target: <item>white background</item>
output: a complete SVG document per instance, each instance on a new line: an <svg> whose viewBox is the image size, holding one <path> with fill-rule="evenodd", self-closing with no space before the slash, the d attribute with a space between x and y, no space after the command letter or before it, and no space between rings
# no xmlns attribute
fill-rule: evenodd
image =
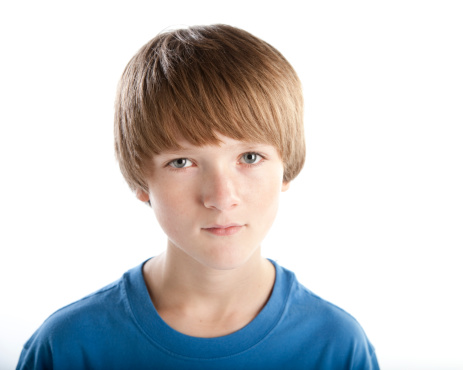
<svg viewBox="0 0 463 370"><path fill-rule="evenodd" d="M344 308L358 319L375 347L382 369L463 369L462 271L463 221L463 3L459 1L235 1L226 3L217 1L55 1L30 1L2 2L0 9L0 95L1 101L0 125L0 248L0 369L14 368L22 345L51 312L115 280L125 271L164 249L165 241L149 208L136 200L122 179L113 156L113 103L118 79L127 61L146 42L168 26L225 23L246 29L277 47L294 66L303 82L306 105L307 164L283 199L275 226L264 243L264 254L296 272L300 281L314 292Z"/></svg>

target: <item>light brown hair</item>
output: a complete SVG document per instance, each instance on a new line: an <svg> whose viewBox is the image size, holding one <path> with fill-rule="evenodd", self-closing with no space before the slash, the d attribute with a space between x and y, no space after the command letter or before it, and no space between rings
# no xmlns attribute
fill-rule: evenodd
<svg viewBox="0 0 463 370"><path fill-rule="evenodd" d="M145 162L163 150L178 148L178 139L183 138L195 145L220 144L216 132L234 139L273 145L278 151L284 164L284 181L292 181L301 170L305 160L305 145L303 127L303 101L301 84L292 66L274 47L243 30L226 25L197 26L161 33L141 48L127 65L120 80L115 106L115 151L122 173L132 190L140 189L147 191Z"/></svg>

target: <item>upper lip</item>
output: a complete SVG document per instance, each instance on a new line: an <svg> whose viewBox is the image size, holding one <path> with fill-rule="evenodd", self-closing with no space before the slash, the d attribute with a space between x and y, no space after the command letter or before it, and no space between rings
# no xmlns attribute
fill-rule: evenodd
<svg viewBox="0 0 463 370"><path fill-rule="evenodd" d="M216 228L219 229L223 229L231 227L236 227L243 226L243 224L231 223L229 224L222 225L218 224L215 224L204 227L206 229Z"/></svg>

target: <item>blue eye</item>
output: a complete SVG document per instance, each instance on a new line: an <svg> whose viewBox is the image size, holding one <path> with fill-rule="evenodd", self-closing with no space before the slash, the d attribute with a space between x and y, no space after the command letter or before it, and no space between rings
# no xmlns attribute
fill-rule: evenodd
<svg viewBox="0 0 463 370"><path fill-rule="evenodd" d="M255 164L261 161L262 160L262 156L256 153L250 152L251 153L246 153L242 155L242 160L247 164Z"/></svg>
<svg viewBox="0 0 463 370"><path fill-rule="evenodd" d="M185 158L179 158L169 162L169 166L176 168L180 168L178 169L189 167L192 165L192 162L189 160Z"/></svg>

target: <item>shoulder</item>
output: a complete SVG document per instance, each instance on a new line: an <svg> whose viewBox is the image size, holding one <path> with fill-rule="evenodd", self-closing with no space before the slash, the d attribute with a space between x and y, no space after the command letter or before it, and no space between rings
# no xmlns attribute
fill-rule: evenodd
<svg viewBox="0 0 463 370"><path fill-rule="evenodd" d="M355 318L350 314L341 308L315 294L298 281L293 272L279 266L280 274L287 275L286 279L291 282L286 285L287 295L286 310L286 314L294 318L310 324L313 329L323 330L329 332L334 332L338 333L347 332L353 334L364 335L363 329Z"/></svg>
<svg viewBox="0 0 463 370"><path fill-rule="evenodd" d="M59 354L66 354L68 360L74 356L78 357L83 343L88 346L106 339L111 335L111 331L123 330L124 323L130 316L130 305L126 296L125 282L128 274L133 273L131 269L123 277L85 297L58 310L48 317L25 344L18 365L18 369L32 368L37 369L52 368L52 364L59 362Z"/></svg>
<svg viewBox="0 0 463 370"><path fill-rule="evenodd" d="M285 305L285 311L280 324L281 333L291 334L299 346L312 349L311 356L315 353L330 361L334 368L341 368L341 363L332 364L330 358L337 359L343 363L349 363L356 364L354 368L375 368L377 362L374 348L358 321L350 314L336 305L323 299L298 282L295 276L291 271L282 268L281 272L292 279L292 283L287 286L287 301ZM365 363L374 365L361 367Z"/></svg>
<svg viewBox="0 0 463 370"><path fill-rule="evenodd" d="M65 331L71 331L76 329L77 327L82 328L83 325L90 325L100 321L104 316L114 312L114 308L122 303L123 289L123 280L120 279L112 283L58 310L47 318L37 332L48 337L56 335Z"/></svg>

